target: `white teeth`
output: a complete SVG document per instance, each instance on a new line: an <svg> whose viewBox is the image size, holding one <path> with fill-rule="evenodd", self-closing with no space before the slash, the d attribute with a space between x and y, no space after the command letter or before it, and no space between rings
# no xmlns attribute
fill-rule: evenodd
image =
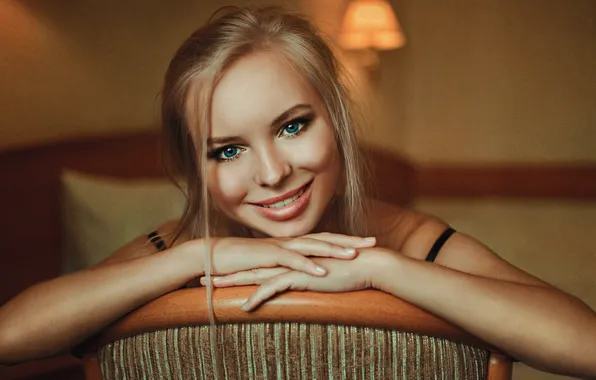
<svg viewBox="0 0 596 380"><path fill-rule="evenodd" d="M279 208L289 204L293 202L297 199L303 194L304 194L304 189L301 189L297 194L292 197L289 198L270 205L262 205L262 207L267 208Z"/></svg>
<svg viewBox="0 0 596 380"><path fill-rule="evenodd" d="M283 207L285 205L284 201L280 201L280 202L267 206L270 208L276 208Z"/></svg>

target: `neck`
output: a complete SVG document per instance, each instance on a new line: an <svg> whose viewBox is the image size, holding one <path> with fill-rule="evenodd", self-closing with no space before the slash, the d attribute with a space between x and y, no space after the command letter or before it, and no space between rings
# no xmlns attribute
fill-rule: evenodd
<svg viewBox="0 0 596 380"><path fill-rule="evenodd" d="M338 233L342 233L341 228L340 220L341 216L340 209L338 202L335 197L330 203L319 222L312 232L315 233L325 232Z"/></svg>

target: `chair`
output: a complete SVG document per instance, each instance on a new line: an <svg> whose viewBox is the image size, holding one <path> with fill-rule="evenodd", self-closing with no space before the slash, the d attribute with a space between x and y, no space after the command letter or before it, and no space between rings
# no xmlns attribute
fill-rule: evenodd
<svg viewBox="0 0 596 380"><path fill-rule="evenodd" d="M208 323L205 288L182 289L163 296L135 310L106 328L97 336L81 345L87 380L156 378L177 379L434 379L481 379L498 380L511 379L512 360L498 350L466 332L408 303L380 291L370 290L347 293L286 292L271 300L252 313L241 312L240 307L256 287L233 287L214 290L213 302L217 324L213 332ZM215 372L215 363L220 363L219 376ZM210 345L212 335L218 344Z"/></svg>

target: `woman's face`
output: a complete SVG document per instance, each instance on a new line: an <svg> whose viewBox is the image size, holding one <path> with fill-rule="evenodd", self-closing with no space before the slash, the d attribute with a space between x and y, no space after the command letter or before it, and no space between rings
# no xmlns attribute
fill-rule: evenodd
<svg viewBox="0 0 596 380"><path fill-rule="evenodd" d="M341 164L332 128L323 105L317 95L302 76L278 55L271 52L260 52L241 58L228 69L215 89L213 95L211 129L208 141L207 179L210 195L217 208L227 216L256 232L275 237L304 235L312 231L320 220L337 190L341 175Z"/></svg>

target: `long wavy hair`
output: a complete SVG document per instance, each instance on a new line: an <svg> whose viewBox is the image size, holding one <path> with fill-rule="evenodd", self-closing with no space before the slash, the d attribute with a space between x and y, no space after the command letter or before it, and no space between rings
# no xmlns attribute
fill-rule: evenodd
<svg viewBox="0 0 596 380"><path fill-rule="evenodd" d="M210 113L213 91L228 67L240 58L259 51L271 51L279 54L298 71L312 87L323 103L334 132L335 140L342 164L342 179L332 206L327 209L338 222L339 232L349 235L367 236L365 185L369 183L366 177L365 162L356 140L356 114L350 97L341 66L329 46L310 22L304 17L280 8L245 8L225 7L218 11L183 43L174 56L166 72L162 95L162 116L164 164L171 177L179 180L187 199L186 206L174 236L175 241L184 231L192 238L202 238L205 245L205 275L207 282L207 295L212 345L216 342L215 318L213 310L213 288L211 281L212 252L210 238L217 230L217 217L208 193L206 170L207 143L211 117ZM221 374L221 362L216 350L215 363L216 373ZM235 231L240 235L248 235L247 230L241 227Z"/></svg>
<svg viewBox="0 0 596 380"><path fill-rule="evenodd" d="M279 54L297 70L313 88L323 103L334 131L335 139L342 163L343 179L335 199L340 233L364 236L366 232L366 214L365 187L367 183L365 162L356 140L357 113L349 94L347 77L329 45L312 24L303 16L278 7L250 8L224 7L219 10L187 39L176 52L167 70L163 87L161 108L163 135L162 143L165 167L172 178L179 179L188 200L176 236L187 230L192 238L207 237L214 232L213 209L207 189L206 179L206 150L210 119L210 106L214 88L229 66L242 57L258 51L271 51ZM197 129L201 138L197 142ZM190 132L194 128L194 140Z"/></svg>

